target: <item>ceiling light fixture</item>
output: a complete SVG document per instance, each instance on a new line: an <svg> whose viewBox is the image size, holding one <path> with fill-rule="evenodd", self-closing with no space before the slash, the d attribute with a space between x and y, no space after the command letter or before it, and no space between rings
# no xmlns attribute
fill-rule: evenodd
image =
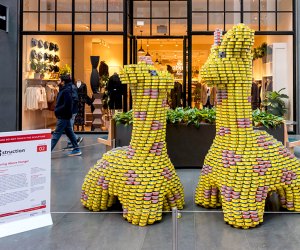
<svg viewBox="0 0 300 250"><path fill-rule="evenodd" d="M148 42L148 38L147 40L147 52L145 56L151 56L148 50L149 45Z"/></svg>
<svg viewBox="0 0 300 250"><path fill-rule="evenodd" d="M138 51L139 54L141 54L145 53L144 49L142 47L142 37L141 39L141 46L139 50ZM142 36L142 32L143 32L141 29L140 33L141 31L141 38Z"/></svg>

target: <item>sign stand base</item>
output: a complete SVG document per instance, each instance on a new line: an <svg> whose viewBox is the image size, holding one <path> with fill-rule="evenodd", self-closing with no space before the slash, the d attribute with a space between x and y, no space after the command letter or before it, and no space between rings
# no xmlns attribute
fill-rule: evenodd
<svg viewBox="0 0 300 250"><path fill-rule="evenodd" d="M25 219L17 221L10 222L0 225L0 238L31 230L36 229L47 226L53 225L51 214L46 214L44 215L38 215L38 216Z"/></svg>

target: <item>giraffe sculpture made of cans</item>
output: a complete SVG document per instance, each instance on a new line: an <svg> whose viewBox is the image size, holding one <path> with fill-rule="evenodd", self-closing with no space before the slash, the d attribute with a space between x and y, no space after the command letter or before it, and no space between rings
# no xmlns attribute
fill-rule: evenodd
<svg viewBox="0 0 300 250"><path fill-rule="evenodd" d="M122 83L129 84L131 89L133 104L133 128L131 141L129 147L116 148L106 153L90 170L86 176L82 187L81 200L82 204L90 210L94 211L107 210L118 198L123 208L123 217L133 224L143 226L162 220L162 211L168 211L174 207L182 209L184 205L184 200L183 187L168 156L165 142L166 132L167 94L172 88L174 83L173 78L168 72L164 72L156 71L152 64L147 64L145 61L138 64L125 66L120 76Z"/></svg>
<svg viewBox="0 0 300 250"><path fill-rule="evenodd" d="M299 191L300 183L299 177L300 171L300 161L280 143L267 133L254 131L252 124L251 94L252 74L252 55L251 51L254 41L254 31L243 24L235 26L222 37L222 32L215 31L215 43L211 50L211 54L201 70L202 77L208 84L218 86L218 96L216 126L217 133L212 146L207 154L196 191L195 200L196 204L209 208L222 207L225 222L235 227L247 229L256 226L263 221L265 203L268 193L274 191L278 193L282 207L292 210L300 211L300 195Z"/></svg>

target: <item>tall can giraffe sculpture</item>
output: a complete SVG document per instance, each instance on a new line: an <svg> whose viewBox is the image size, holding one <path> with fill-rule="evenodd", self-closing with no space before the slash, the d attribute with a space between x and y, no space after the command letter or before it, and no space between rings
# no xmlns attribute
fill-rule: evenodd
<svg viewBox="0 0 300 250"><path fill-rule="evenodd" d="M184 200L183 187L167 154L165 139L166 133L166 115L167 109L166 100L168 91L173 87L173 78L169 73L156 71L153 66L147 64L143 62L136 65L129 65L125 66L121 76L122 83L129 83L131 88L133 101L133 129L131 141L128 147L117 148L106 153L90 170L85 178L82 188L81 201L84 206L93 211L107 210L115 201L118 198L123 208L123 217L133 224L143 226L162 220L162 211L169 211L173 206L182 209L184 205Z"/></svg>
<svg viewBox="0 0 300 250"><path fill-rule="evenodd" d="M196 191L195 201L199 206L215 208L222 205L225 221L234 227L247 229L256 226L263 221L265 202L268 192L275 191L280 197L281 205L289 210L300 211L300 195L299 191L300 185L299 177L300 171L300 161L279 142L265 132L257 132L253 130L252 121L251 98L252 70L252 55L251 51L254 41L254 31L243 24L235 25L223 38L219 31L215 33L215 44L212 48L210 56L200 72L202 76L209 84L218 86L218 97L216 127L217 133L212 146L207 154Z"/></svg>

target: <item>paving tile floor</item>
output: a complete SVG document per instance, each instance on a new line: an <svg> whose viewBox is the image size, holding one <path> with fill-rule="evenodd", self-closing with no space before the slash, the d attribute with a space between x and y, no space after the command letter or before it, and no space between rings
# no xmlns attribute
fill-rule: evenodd
<svg viewBox="0 0 300 250"><path fill-rule="evenodd" d="M84 140L81 144L83 155L79 157L69 157L59 149L66 144L62 139L52 155L52 184L51 203L52 216L54 224L51 226L7 237L0 239L0 250L81 250L85 249L102 250L172 250L172 214L164 214L162 222L146 227L133 226L124 220L119 209L115 208L110 211L114 213L90 213L82 207L79 199L83 178L89 169L103 154L105 147L96 143L96 135L84 135ZM179 169L177 171L184 186L186 205L181 218L178 222L178 234L179 250L217 250L221 249L240 250L264 249L281 250L300 249L300 215L296 213L289 214L271 213L265 215L265 222L257 228L249 230L241 230L232 228L224 223L221 211L216 209L209 210L198 207L194 203L194 191L198 182L199 170L191 169Z"/></svg>

